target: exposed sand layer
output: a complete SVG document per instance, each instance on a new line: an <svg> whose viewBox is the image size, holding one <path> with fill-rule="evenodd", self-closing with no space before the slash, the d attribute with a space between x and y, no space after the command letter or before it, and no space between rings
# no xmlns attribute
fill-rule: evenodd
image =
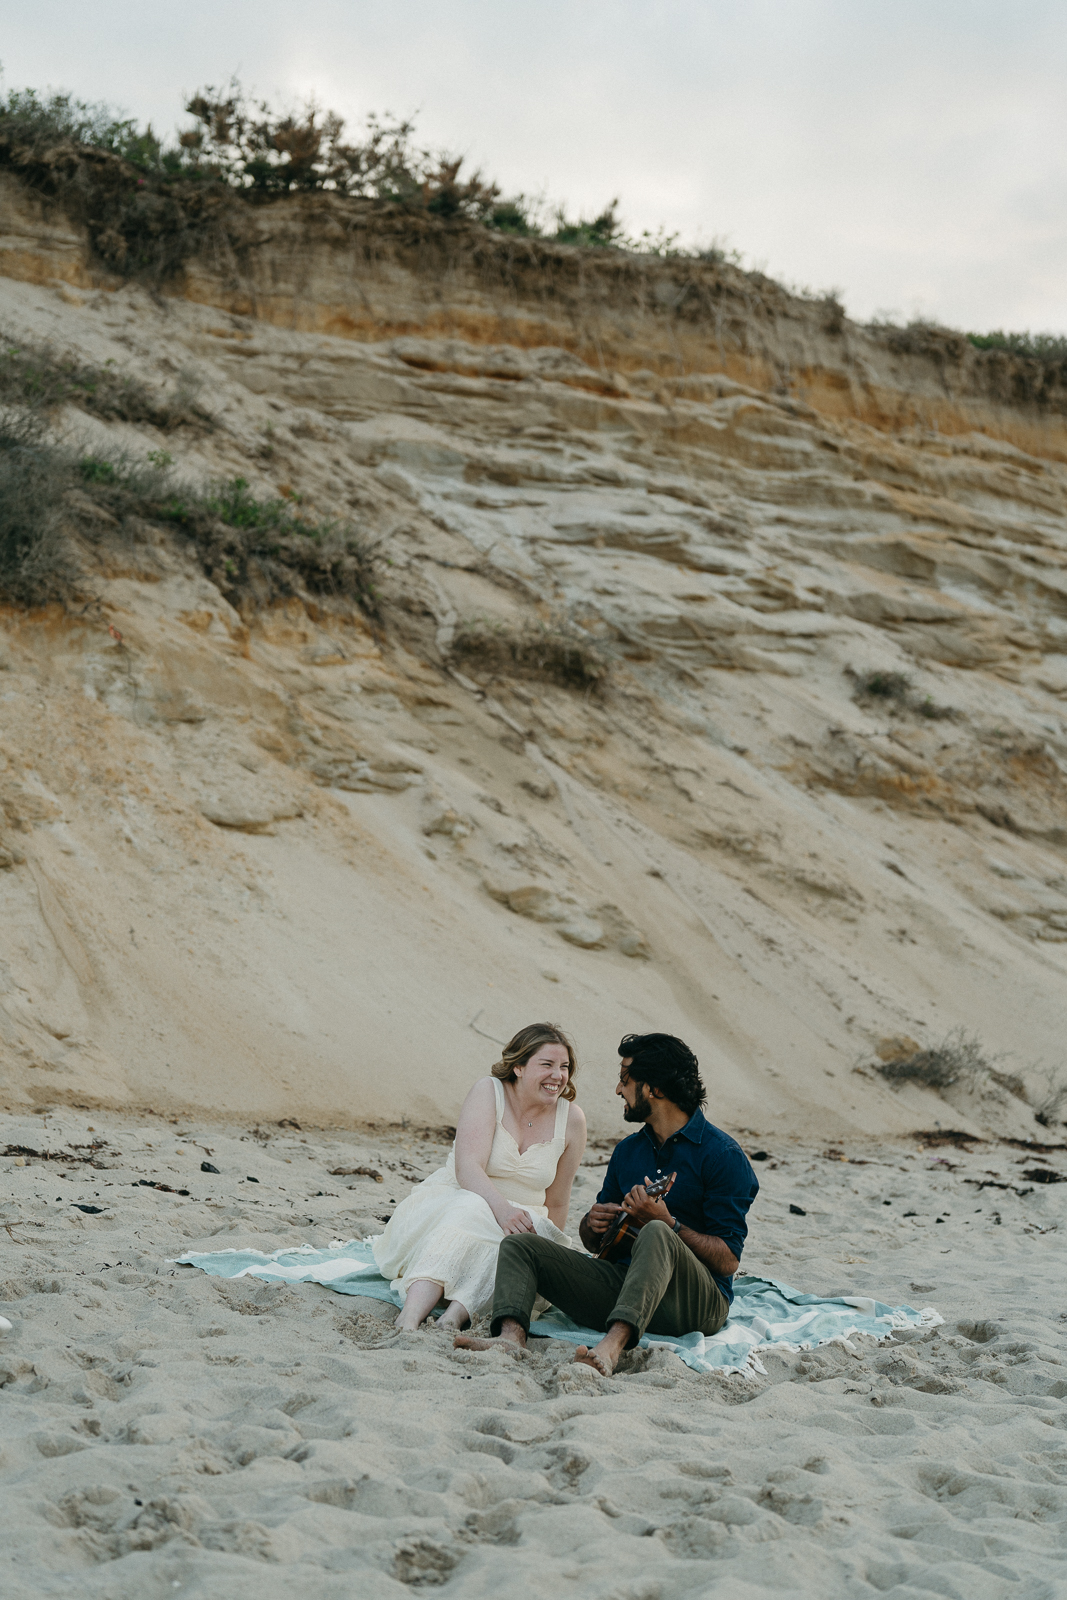
<svg viewBox="0 0 1067 1600"><path fill-rule="evenodd" d="M403 1135L360 1136L64 1112L3 1118L0 1141L69 1158L0 1157L0 1310L15 1326L0 1342L3 1593L13 1600L79 1594L103 1600L389 1596L429 1583L460 1594L667 1600L679 1595L951 1598L1045 1600L1062 1593L1067 1536L1067 1382L1062 1261L1065 1187L1026 1174L1067 1171L1064 1151L855 1139L835 1151L799 1138L743 1139L751 1153L766 1151L744 1267L819 1293L861 1293L940 1309L946 1324L925 1334L767 1358L766 1379L698 1377L673 1357L629 1358L612 1382L570 1364L571 1348L547 1341L526 1360L454 1352L443 1334L392 1335L392 1308L321 1290L219 1280L165 1263L187 1249L324 1243L374 1230L413 1182L443 1159L446 1147ZM607 1154L592 1149L579 1175L572 1217L586 1210Z"/></svg>
<svg viewBox="0 0 1067 1600"><path fill-rule="evenodd" d="M319 513L349 516L380 549L384 630L299 601L238 614L176 535L141 522L99 537L86 611L0 614L0 1039L9 1107L69 1103L329 1121L449 1124L486 1051L532 1017L554 1016L576 1032L592 1128L613 1127L614 1046L622 1031L668 1028L692 1041L728 1114L762 1128L905 1131L945 1116L962 1126L1028 1132L1061 1067L1067 945L1066 468L987 435L878 430L711 372L613 397L576 390L573 354L407 338L372 344L281 329L131 288L90 295L0 280L0 321L15 333L172 387L178 370L195 370L215 419L208 431L106 423L69 409L56 423L65 440L101 454L167 449L194 480L247 475L260 493L301 492ZM605 652L613 671L599 696L456 653L471 627L492 642L562 618ZM932 1092L889 1087L876 1065L963 1026L975 1033L1002 1077ZM905 673L912 687L897 701L856 693L870 671Z"/></svg>
<svg viewBox="0 0 1067 1600"><path fill-rule="evenodd" d="M294 496L318 518L342 517L378 550L381 624L318 595L259 605L170 524L104 513L77 490L66 505L86 563L83 603L36 613L0 607L0 1092L8 1109L74 1105L363 1125L447 1126L499 1041L533 1018L555 1017L575 1033L591 1129L614 1129L615 1046L622 1032L667 1028L694 1044L724 1119L769 1131L901 1133L943 1122L1022 1135L1063 1117L1063 998L1067 967L1067 402L1055 370L933 331L860 329L833 302L808 300L722 263L658 261L518 241L329 199L222 208L218 236L155 296L103 269L84 229L7 173L0 178L0 330L131 377L161 397L199 383L203 416L134 424L67 407L51 418L57 438L104 461L173 456L175 482L246 479L260 496ZM962 1028L974 1035L992 1070L931 1089L891 1086L879 1069ZM599 654L610 670L600 689L575 687L557 657L564 636Z"/></svg>

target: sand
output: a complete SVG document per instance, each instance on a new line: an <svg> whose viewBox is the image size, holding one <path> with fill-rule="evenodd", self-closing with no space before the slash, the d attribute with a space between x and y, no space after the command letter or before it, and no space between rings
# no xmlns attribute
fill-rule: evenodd
<svg viewBox="0 0 1067 1600"><path fill-rule="evenodd" d="M8 174L0 178L0 326L6 335L114 369L164 394L197 383L210 419L155 426L64 407L51 420L64 446L107 459L170 455L179 481L234 480L351 523L378 551L379 620L309 594L260 605L208 575L176 528L134 519L84 524L85 605L0 612L0 1142L32 1152L0 1158L0 1469L4 1600L387 1596L430 1584L456 1594L666 1600L685 1595L1053 1600L1064 1593L1067 1480L1063 1187L1026 1174L1064 1169L1063 998L1067 959L1067 656L1063 629L1067 449L1061 412L954 337L931 329L878 333L732 267L545 252L515 276L512 240L448 261L367 220L339 229L336 196L245 210L245 247L191 258L161 296L103 271L82 227ZM321 1289L220 1281L168 1263L187 1250L317 1244L373 1232L419 1176L441 1162L463 1095L517 1027L550 1016L575 1034L592 1139L574 1212L592 1199L618 1119L615 1046L623 1031L674 1030L699 1053L714 1118L765 1157L744 1267L810 1291L936 1305L945 1324L910 1338L770 1357L759 1378L699 1376L668 1355L636 1356L606 1382L552 1341L526 1358L454 1352L443 1334L394 1335L388 1310ZM507 644L542 629L580 630L611 665L602 693L509 659ZM881 1068L965 1028L987 1068L933 1089L889 1083ZM940 1125L987 1136L967 1148L908 1135ZM503 644L497 662L462 649L477 633Z"/></svg>
<svg viewBox="0 0 1067 1600"><path fill-rule="evenodd" d="M14 1326L0 1341L2 1408L0 1587L10 1600L76 1594L99 1600L388 1596L435 1584L445 1593L660 1600L683 1596L951 1597L1040 1600L1062 1594L1067 1517L1067 1307L1061 1283L1065 1188L1026 1177L1028 1170L1067 1171L1064 1151L857 1137L840 1146L735 1129L750 1153L765 1152L744 1267L817 1293L861 1293L940 1309L945 1325L916 1335L765 1358L766 1378L699 1376L668 1355L629 1357L611 1382L573 1366L568 1346L538 1341L529 1358L455 1352L444 1334L393 1335L392 1308L320 1289L222 1281L167 1262L185 1250L327 1242L373 1232L414 1181L444 1160L445 1145L394 1132L362 1135L61 1110L3 1118L0 1143L69 1154L70 1160L0 1157L0 1311ZM594 1196L608 1151L592 1148L578 1176L571 1223ZM365 1165L383 1177L332 1173Z"/></svg>
<svg viewBox="0 0 1067 1600"><path fill-rule="evenodd" d="M309 600L235 610L174 531L136 523L93 541L92 605L35 613L0 605L0 1103L9 1111L64 1104L355 1126L372 1119L453 1125L466 1088L516 1027L555 1018L575 1033L591 1128L614 1128L615 1045L623 1031L672 1030L694 1046L723 1112L741 1126L829 1135L899 1133L934 1123L1037 1134L1034 1117L1061 1074L1067 942L1067 733L1062 608L1067 466L1008 442L1021 413L985 417L986 435L907 422L931 397L920 367L905 363L882 429L781 393L711 371L670 392L634 375L630 398L596 396L531 367L512 381L492 376L472 340L391 338L415 314L388 273L358 280L383 320L368 342L309 332L125 284L80 293L50 284L44 255L36 284L0 277L0 328L171 391L184 370L200 381L212 426L164 429L65 410L53 420L65 443L103 456L167 451L182 480L247 479L258 494L301 493L320 515L347 518L381 553L382 626ZM563 619L600 643L613 668L604 694L489 669L450 653L465 629L534 629ZM949 1107L929 1091L885 1082L885 1055L935 1044L963 1026L1003 1079L948 1085ZM871 671L908 675L910 699L856 695ZM713 367L722 349L708 327L693 358Z"/></svg>

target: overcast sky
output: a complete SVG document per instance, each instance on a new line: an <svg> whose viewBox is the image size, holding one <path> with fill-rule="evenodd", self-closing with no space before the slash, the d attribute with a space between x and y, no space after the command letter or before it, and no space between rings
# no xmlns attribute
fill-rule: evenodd
<svg viewBox="0 0 1067 1600"><path fill-rule="evenodd" d="M961 327L1067 332L1067 9L1064 0L399 0L217 0L210 6L123 0L43 0L18 7L8 0L0 43L4 87L62 87L90 100L107 100L167 131L179 121L182 94L236 74L266 96L289 100L310 93L356 122L370 111L416 114L423 141L464 153L510 191L543 192L591 215L617 193L628 228L679 231L684 242L726 242L751 263L794 285L841 290L850 316L924 315Z"/></svg>

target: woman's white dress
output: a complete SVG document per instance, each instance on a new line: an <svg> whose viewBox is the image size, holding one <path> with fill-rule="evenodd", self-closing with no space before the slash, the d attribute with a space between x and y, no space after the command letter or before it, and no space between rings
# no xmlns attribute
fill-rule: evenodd
<svg viewBox="0 0 1067 1600"><path fill-rule="evenodd" d="M460 1186L455 1173L455 1144L445 1165L419 1184L397 1207L383 1233L369 1240L380 1272L404 1299L411 1282L422 1278L441 1284L447 1300L457 1299L473 1317L492 1301L498 1250L504 1235L485 1198ZM502 1195L531 1214L537 1234L567 1246L569 1239L549 1220L544 1200L565 1149L569 1103L561 1098L557 1106L553 1138L520 1151L514 1138L503 1125L505 1098L502 1082L494 1077L496 1127L486 1173Z"/></svg>

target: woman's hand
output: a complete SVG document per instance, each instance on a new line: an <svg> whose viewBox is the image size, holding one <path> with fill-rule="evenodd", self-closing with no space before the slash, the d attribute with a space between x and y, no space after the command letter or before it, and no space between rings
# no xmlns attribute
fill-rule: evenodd
<svg viewBox="0 0 1067 1600"><path fill-rule="evenodd" d="M505 1235L536 1231L532 1218L527 1211L519 1207L507 1205L495 1213L497 1222Z"/></svg>

